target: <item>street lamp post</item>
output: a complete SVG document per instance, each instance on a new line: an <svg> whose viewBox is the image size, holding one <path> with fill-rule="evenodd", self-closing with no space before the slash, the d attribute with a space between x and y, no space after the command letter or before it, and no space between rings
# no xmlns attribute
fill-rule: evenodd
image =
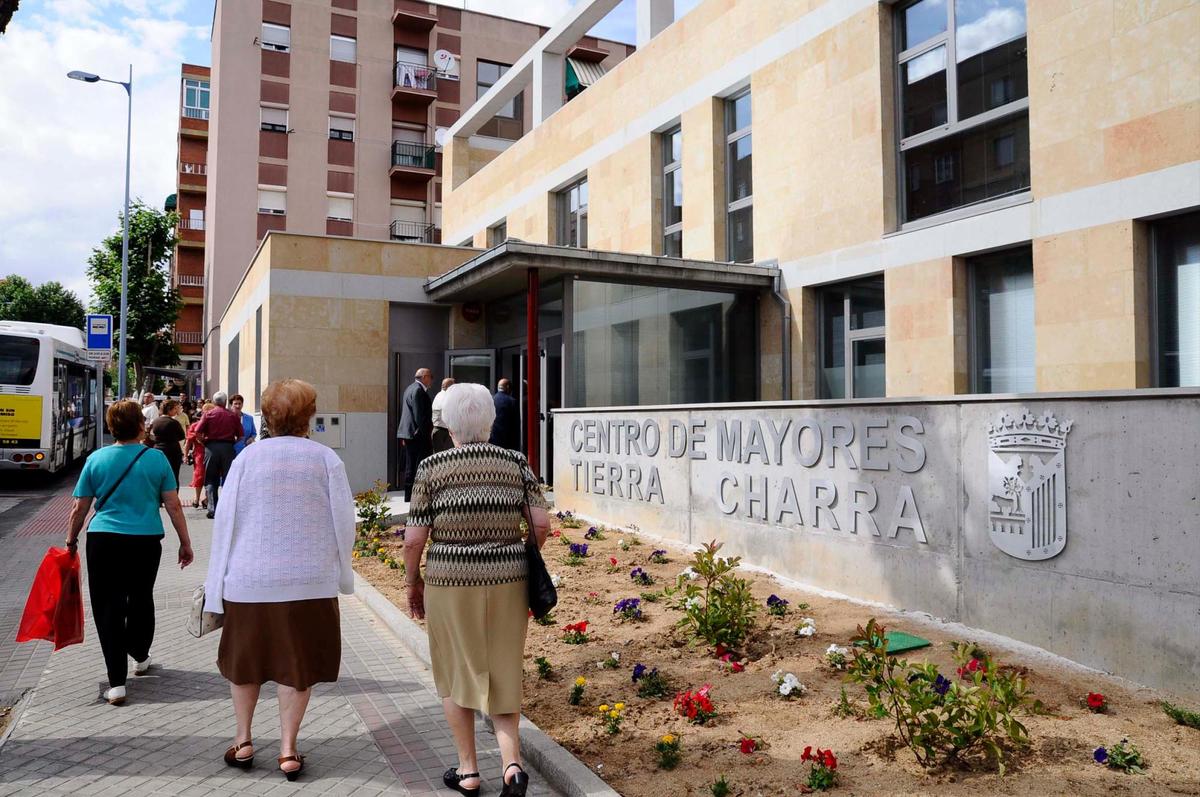
<svg viewBox="0 0 1200 797"><path fill-rule="evenodd" d="M120 85L126 90L128 102L123 226L120 308L118 382L118 399L127 398L127 359L126 336L128 263L129 253L131 133L132 115L132 65L129 66L129 80L124 82L101 78L95 74L76 70L69 73L67 77L89 83L106 82Z"/></svg>

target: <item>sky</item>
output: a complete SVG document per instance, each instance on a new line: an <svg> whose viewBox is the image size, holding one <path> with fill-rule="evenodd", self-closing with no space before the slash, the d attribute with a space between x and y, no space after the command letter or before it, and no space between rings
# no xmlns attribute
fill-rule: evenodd
<svg viewBox="0 0 1200 797"><path fill-rule="evenodd" d="M87 256L103 237L118 229L118 215L123 207L126 95L121 86L107 83L91 84L67 79L68 71L81 70L123 82L133 64L133 99L131 196L158 208L174 190L177 143L180 63L211 64L210 45L213 0L24 0L0 42L0 277L19 273L35 284L56 279L88 302L90 298L85 272ZM570 8L573 0L439 0L444 4L551 25ZM635 41L634 0L624 0L593 32L599 36L630 42ZM693 8L700 0L677 0L677 16Z"/></svg>

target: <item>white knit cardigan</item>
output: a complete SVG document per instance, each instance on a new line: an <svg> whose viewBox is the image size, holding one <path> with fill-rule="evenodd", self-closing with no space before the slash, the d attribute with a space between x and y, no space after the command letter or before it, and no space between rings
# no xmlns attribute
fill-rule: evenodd
<svg viewBox="0 0 1200 797"><path fill-rule="evenodd" d="M236 457L220 492L215 518L206 588L205 610L223 614L223 600L241 603L270 603L334 597L354 592L354 580L350 561L355 533L356 511L344 465L332 450L307 438L272 437L250 445Z"/></svg>

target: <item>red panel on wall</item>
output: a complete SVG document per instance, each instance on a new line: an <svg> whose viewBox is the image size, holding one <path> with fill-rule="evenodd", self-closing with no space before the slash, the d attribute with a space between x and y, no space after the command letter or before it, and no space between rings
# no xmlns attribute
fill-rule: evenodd
<svg viewBox="0 0 1200 797"><path fill-rule="evenodd" d="M331 111L344 113L356 113L356 98L354 94L336 91L330 91L329 96L329 108Z"/></svg>
<svg viewBox="0 0 1200 797"><path fill-rule="evenodd" d="M260 241L266 235L268 231L275 230L282 231L286 230L286 215L281 215L258 213L257 236Z"/></svg>
<svg viewBox="0 0 1200 797"><path fill-rule="evenodd" d="M275 0L263 0L262 7L262 13L263 21L287 26L291 26L291 7L289 3L278 2Z"/></svg>
<svg viewBox="0 0 1200 797"><path fill-rule="evenodd" d="M437 89L438 99L442 101L452 103L458 105L460 101L460 82L452 80L439 80L437 84Z"/></svg>
<svg viewBox="0 0 1200 797"><path fill-rule="evenodd" d="M426 201L427 197L426 190L426 179L412 179L402 175L396 175L391 178L391 198L421 201Z"/></svg>
<svg viewBox="0 0 1200 797"><path fill-rule="evenodd" d="M261 51L261 70L262 74L278 77L288 78L290 75L290 53L286 53L265 49Z"/></svg>
<svg viewBox="0 0 1200 797"><path fill-rule="evenodd" d="M333 0L332 5L336 8L353 11L357 11L357 0Z"/></svg>
<svg viewBox="0 0 1200 797"><path fill-rule="evenodd" d="M393 121L412 123L424 126L428 124L428 109L423 105L400 101L393 102L392 115Z"/></svg>
<svg viewBox="0 0 1200 797"><path fill-rule="evenodd" d="M428 49L430 38L428 31L412 29L397 25L394 28L394 44L421 49Z"/></svg>
<svg viewBox="0 0 1200 797"><path fill-rule="evenodd" d="M282 159L286 159L288 155L288 135L284 133L259 130L259 156Z"/></svg>
<svg viewBox="0 0 1200 797"><path fill-rule="evenodd" d="M327 191L343 193L354 193L354 172L327 171Z"/></svg>
<svg viewBox="0 0 1200 797"><path fill-rule="evenodd" d="M287 165L260 163L258 165L258 183L264 185L268 185L287 186Z"/></svg>
<svg viewBox="0 0 1200 797"><path fill-rule="evenodd" d="M435 109L435 121L437 126L442 127L450 127L459 119L459 111L454 108L442 108L440 107Z"/></svg>
<svg viewBox="0 0 1200 797"><path fill-rule="evenodd" d="M356 64L331 60L329 72L329 82L333 85L354 88L356 87Z"/></svg>
<svg viewBox="0 0 1200 797"><path fill-rule="evenodd" d="M440 26L455 30L461 29L461 24L462 14L461 10L441 5L437 5L437 14Z"/></svg>
<svg viewBox="0 0 1200 797"><path fill-rule="evenodd" d="M197 139L185 137L181 137L179 155L181 162L196 163L206 163L207 144L206 140Z"/></svg>
<svg viewBox="0 0 1200 797"><path fill-rule="evenodd" d="M357 38L357 19L351 16L334 13L331 16L331 34L353 38Z"/></svg>
<svg viewBox="0 0 1200 797"><path fill-rule="evenodd" d="M264 102L276 103L285 105L289 104L289 84L275 81L262 80L260 83L260 99Z"/></svg>
<svg viewBox="0 0 1200 797"><path fill-rule="evenodd" d="M350 166L354 166L355 148L354 141L335 140L331 138L328 142L328 163L333 165Z"/></svg>
<svg viewBox="0 0 1200 797"><path fill-rule="evenodd" d="M461 54L461 36L442 32L437 32L437 49L444 49L456 54Z"/></svg>
<svg viewBox="0 0 1200 797"><path fill-rule="evenodd" d="M326 219L326 235L353 236L353 222L340 220Z"/></svg>

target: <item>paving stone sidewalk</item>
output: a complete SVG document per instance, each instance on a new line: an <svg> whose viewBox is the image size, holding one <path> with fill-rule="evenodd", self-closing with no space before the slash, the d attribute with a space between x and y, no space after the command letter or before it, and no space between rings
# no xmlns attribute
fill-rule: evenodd
<svg viewBox="0 0 1200 797"><path fill-rule="evenodd" d="M195 640L184 630L192 589L204 579L212 523L190 508L186 510L197 556L196 564L184 571L178 570L173 532L168 532L156 591L157 625L153 667L147 677L130 677L128 704L114 709L99 698L105 686L103 662L89 611L84 643L52 654L8 740L0 748L0 795L21 794L67 795L281 795L299 793L338 795L446 795L440 774L456 762L452 739L445 725L429 671L354 597L342 597L343 666L340 682L316 686L301 733L300 748L309 757L303 778L288 784L273 764L279 749L278 712L273 687L265 686L255 721L256 767L248 773L224 767L220 757L231 741L234 725L228 687L214 666L219 633ZM498 794L500 762L496 739L479 724L480 766L485 778L483 794ZM7 540L0 540L1 592L24 592L47 543L40 540L40 551L26 573L9 576ZM535 795L555 795L536 771L531 771Z"/></svg>

